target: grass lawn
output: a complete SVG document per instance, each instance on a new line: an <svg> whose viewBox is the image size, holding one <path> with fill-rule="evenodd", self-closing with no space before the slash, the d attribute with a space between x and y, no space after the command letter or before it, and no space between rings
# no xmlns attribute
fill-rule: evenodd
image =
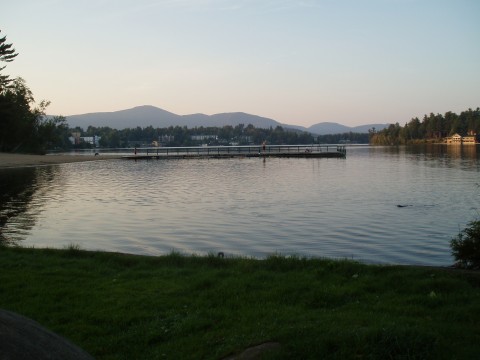
<svg viewBox="0 0 480 360"><path fill-rule="evenodd" d="M448 269L393 266L373 266L353 262L273 256L265 260L188 256L178 254L156 257L82 251L74 248L63 250L14 248L0 247L0 307L34 319L47 328L69 339L98 359L218 359L239 353L250 347L267 342L277 342L281 346L263 354L265 359L477 359L480 355L480 273Z"/></svg>

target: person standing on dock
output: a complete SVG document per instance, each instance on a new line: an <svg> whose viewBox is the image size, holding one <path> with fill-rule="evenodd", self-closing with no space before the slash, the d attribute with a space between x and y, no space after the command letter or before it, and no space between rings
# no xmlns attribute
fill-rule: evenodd
<svg viewBox="0 0 480 360"><path fill-rule="evenodd" d="M134 155L137 155L137 147L135 147L134 150Z"/></svg>
<svg viewBox="0 0 480 360"><path fill-rule="evenodd" d="M267 140L263 141L262 146L263 152L265 155L266 147L266 141Z"/></svg>

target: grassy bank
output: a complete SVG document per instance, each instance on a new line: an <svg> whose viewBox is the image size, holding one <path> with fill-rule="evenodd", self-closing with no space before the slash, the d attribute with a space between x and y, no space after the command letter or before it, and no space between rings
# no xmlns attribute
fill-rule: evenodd
<svg viewBox="0 0 480 360"><path fill-rule="evenodd" d="M388 266L369 266L347 261L315 260L275 257L262 261L249 259L183 256L176 254L160 257L150 257L72 250L0 248L0 307L29 317L72 341L99 359L220 359L261 343L278 342L281 347L265 354L266 358L301 359L475 359L480 352L480 273L443 269Z"/></svg>

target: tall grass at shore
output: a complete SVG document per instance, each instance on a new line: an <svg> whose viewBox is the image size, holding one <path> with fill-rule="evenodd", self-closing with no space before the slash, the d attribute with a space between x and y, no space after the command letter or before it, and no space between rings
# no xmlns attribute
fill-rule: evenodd
<svg viewBox="0 0 480 360"><path fill-rule="evenodd" d="M29 317L74 342L98 359L218 359L241 352L246 348L267 342L279 343L280 347L265 353L263 358L288 359L475 359L480 351L480 273L438 268L366 265L349 261L272 256L264 260L210 256L184 256L175 252L167 256L153 257L83 251L74 246L64 250L0 247L0 307Z"/></svg>

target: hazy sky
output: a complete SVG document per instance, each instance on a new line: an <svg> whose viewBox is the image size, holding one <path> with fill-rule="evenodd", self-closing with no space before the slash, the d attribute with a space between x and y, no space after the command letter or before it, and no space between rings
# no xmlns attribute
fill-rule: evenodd
<svg viewBox="0 0 480 360"><path fill-rule="evenodd" d="M37 101L44 99L52 101L47 113L66 115L119 110L141 105L153 105L178 114L234 112L241 111L275 119L283 123L309 126L319 122L330 121L350 125L398 122L402 125L413 117L431 113L459 112L480 106L480 0L131 0L2 0L0 7L0 28L19 53L15 61L7 65L4 73L25 78Z"/></svg>

